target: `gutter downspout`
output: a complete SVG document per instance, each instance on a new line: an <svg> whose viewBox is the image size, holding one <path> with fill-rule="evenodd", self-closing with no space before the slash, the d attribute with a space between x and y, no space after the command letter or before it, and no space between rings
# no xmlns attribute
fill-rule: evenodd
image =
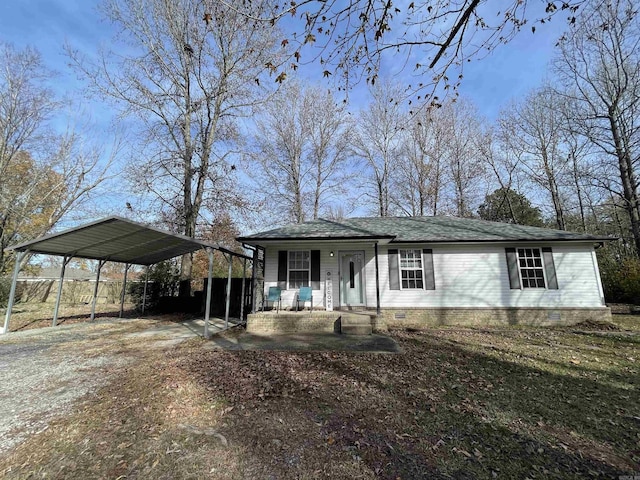
<svg viewBox="0 0 640 480"><path fill-rule="evenodd" d="M378 250L378 242L374 243L375 264L375 268L376 290L376 315L380 315L381 311L380 302L380 290L379 273Z"/></svg>

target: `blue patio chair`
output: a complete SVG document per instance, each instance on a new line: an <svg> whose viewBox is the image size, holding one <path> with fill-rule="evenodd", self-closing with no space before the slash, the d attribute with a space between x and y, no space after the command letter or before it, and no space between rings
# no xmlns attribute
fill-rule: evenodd
<svg viewBox="0 0 640 480"><path fill-rule="evenodd" d="M277 301L277 312L279 312L279 308L281 308L281 289L278 287L271 286L273 287L269 287L268 296L265 298L263 298L263 312L266 302L268 307L268 302L272 302L272 307L276 305Z"/></svg>
<svg viewBox="0 0 640 480"><path fill-rule="evenodd" d="M311 304L310 312L314 311L313 310L313 302L312 287L301 287L297 295L297 310L300 311L300 302L302 302L304 309L304 303L310 300Z"/></svg>

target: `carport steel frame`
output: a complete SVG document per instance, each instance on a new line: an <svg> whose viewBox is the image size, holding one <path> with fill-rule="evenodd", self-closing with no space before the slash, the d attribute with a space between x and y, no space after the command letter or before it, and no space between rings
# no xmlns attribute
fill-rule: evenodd
<svg viewBox="0 0 640 480"><path fill-rule="evenodd" d="M29 254L44 254L62 256L63 260L54 310L52 325L56 326L64 279L65 267L72 258L81 258L99 260L92 304L90 321L94 321L98 285L101 269L108 260L126 265L121 297L119 317L122 317L127 277L127 273L131 265L136 264L147 266L143 296L142 314L146 305L146 298L148 279L148 267L158 262L200 250L206 250L209 262L205 315L204 337L209 338L210 309L214 251L219 250L229 263L229 275L227 280L225 318L225 328L228 328L232 257L242 258L246 277L246 261L254 258L227 249L223 247L140 224L124 218L113 216L58 233L45 236L7 248L16 251L16 260L4 324L1 334L9 332L10 321L15 299L17 281L22 262Z"/></svg>

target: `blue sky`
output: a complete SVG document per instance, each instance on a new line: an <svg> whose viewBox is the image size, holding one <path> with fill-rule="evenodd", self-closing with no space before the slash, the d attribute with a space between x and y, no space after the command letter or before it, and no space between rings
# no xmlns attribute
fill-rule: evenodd
<svg viewBox="0 0 640 480"><path fill-rule="evenodd" d="M112 26L102 19L97 9L98 0L20 0L0 2L0 40L12 43L17 47L34 46L40 51L47 65L58 73L54 87L59 94L77 98L83 96L82 84L68 67L63 48L65 43L89 55L96 53L100 46L108 43L114 32ZM476 103L480 113L490 120L495 119L501 109L507 106L510 100L524 96L530 90L540 85L547 74L547 66L553 55L556 41L565 25L563 18L559 17L544 25L538 25L536 33L532 34L529 25L507 45L501 46L485 58L465 64L464 79L459 92ZM107 130L112 117L110 109L95 100L84 99L80 115L90 115L97 132L104 131L107 139ZM120 181L116 186L109 186L112 195L101 202L106 213L119 213L123 207L123 194L133 201L131 192L122 191L127 187ZM365 84L361 85L349 94L351 112L363 106L368 100ZM381 76L394 74L399 82L416 82L405 72L398 72L398 62L393 57L389 62L387 71L381 72ZM307 66L302 78L321 79L321 70L314 71Z"/></svg>
<svg viewBox="0 0 640 480"><path fill-rule="evenodd" d="M69 73L66 59L63 53L63 45L67 41L88 51L95 50L101 42L108 40L111 32L106 24L101 22L95 8L96 2L77 0L25 0L16 2L0 2L0 38L19 47L30 45L36 47L41 53L47 65L57 71L61 76L59 87L61 91L65 91L65 84L73 81L74 75Z"/></svg>
<svg viewBox="0 0 640 480"><path fill-rule="evenodd" d="M60 92L71 92L79 87L74 74L69 71L62 47L65 42L90 54L96 51L101 43L108 42L112 34L111 26L102 20L96 9L97 2L92 0L20 0L22 1L0 3L0 38L18 46L33 45L40 51L48 65L59 73L57 88ZM563 19L559 17L544 25L538 25L535 35L528 26L508 45L502 46L485 58L466 64L464 72L465 77L460 92L477 103L481 113L492 119L510 99L519 97L539 85L546 75L547 65L553 56L554 45L564 26ZM350 99L355 102L366 97L357 91L350 94ZM310 72L311 76L316 77L316 72ZM358 104L350 106L356 110Z"/></svg>

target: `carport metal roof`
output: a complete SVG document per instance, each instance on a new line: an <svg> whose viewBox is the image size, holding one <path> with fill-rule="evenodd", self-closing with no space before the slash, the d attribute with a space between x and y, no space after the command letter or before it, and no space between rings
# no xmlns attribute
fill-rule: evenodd
<svg viewBox="0 0 640 480"><path fill-rule="evenodd" d="M45 236L7 248L7 250L81 258L144 265L150 265L205 248L211 248L241 256L216 245L181 235L170 233L117 216L112 216L74 228Z"/></svg>
<svg viewBox="0 0 640 480"><path fill-rule="evenodd" d="M43 254L63 256L64 260L59 283L52 325L56 325L64 277L65 267L71 258L82 258L100 261L96 281L92 305L91 321L94 317L100 269L105 261L151 266L156 263L199 250L206 249L209 257L209 265L205 317L205 337L208 337L208 327L210 312L213 252L217 250L229 255L229 276L227 284L225 324L228 323L230 291L231 265L232 256L243 258L245 262L253 258L216 245L181 235L171 233L116 216L113 216L6 248L19 252L14 272L4 326L0 333L8 333L21 259L28 254ZM128 266L125 272L121 298L120 317L122 314ZM241 298L244 298L244 283ZM144 294L146 298L146 280Z"/></svg>

